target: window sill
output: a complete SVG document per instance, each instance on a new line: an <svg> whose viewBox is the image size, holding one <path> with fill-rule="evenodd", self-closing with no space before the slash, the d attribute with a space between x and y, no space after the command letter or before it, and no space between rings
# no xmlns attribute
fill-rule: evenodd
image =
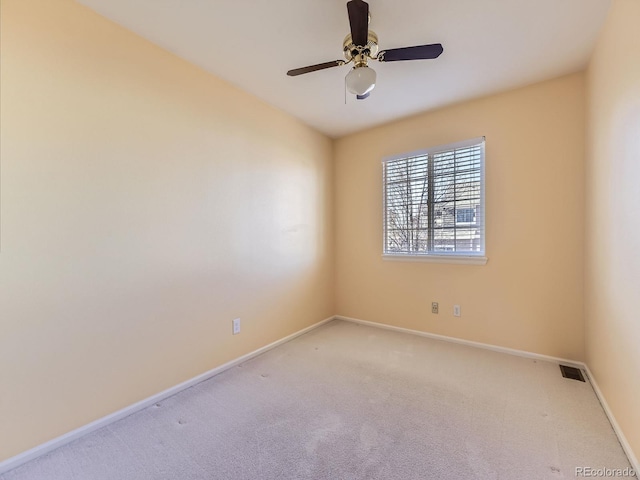
<svg viewBox="0 0 640 480"><path fill-rule="evenodd" d="M382 256L383 260L388 261L420 262L435 263L454 264L485 265L489 259L484 256L473 256L451 255L403 255L383 254Z"/></svg>

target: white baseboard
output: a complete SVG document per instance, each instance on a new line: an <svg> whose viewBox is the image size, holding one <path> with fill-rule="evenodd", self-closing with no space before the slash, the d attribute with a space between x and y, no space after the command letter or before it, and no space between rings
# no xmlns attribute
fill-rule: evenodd
<svg viewBox="0 0 640 480"><path fill-rule="evenodd" d="M281 339L240 357L215 368L177 385L138 402L53 439L24 452L0 462L0 475L13 469L27 462L52 451L81 437L115 422L176 394L268 351L327 323L336 318L332 316Z"/></svg>
<svg viewBox="0 0 640 480"><path fill-rule="evenodd" d="M375 327L424 337L488 350L528 358L556 363L560 363L578 368L586 368L583 362L556 357L504 347L451 337L415 330L374 322L348 317L338 315L334 318L338 319Z"/></svg>
<svg viewBox="0 0 640 480"><path fill-rule="evenodd" d="M388 330L416 335L424 337L493 351L528 358L536 359L571 366L585 370L596 395L599 400L608 419L632 467L635 471L638 478L640 478L640 465L631 447L607 403L604 396L599 388L593 375L587 365L583 362L560 358L514 349L487 344L451 337L398 327L386 324L362 320L354 318L337 315L334 318L342 320Z"/></svg>
<svg viewBox="0 0 640 480"><path fill-rule="evenodd" d="M624 451L632 467L636 473L636 477L640 479L640 464L622 430L616 420L603 394L598 385L596 380L588 366L585 365L585 369L595 393L599 400Z"/></svg>
<svg viewBox="0 0 640 480"><path fill-rule="evenodd" d="M174 395L192 386L204 381L263 353L287 342L335 319L347 321L384 329L395 331L493 351L512 355L564 364L585 370L596 395L600 402L630 462L636 473L640 472L640 464L618 424L603 395L594 377L586 364L582 362L555 357L504 347L393 326L385 324L336 315L325 319L315 324L204 373L182 383L65 434L8 459L0 463L0 475L27 462L52 451L81 437L106 426Z"/></svg>

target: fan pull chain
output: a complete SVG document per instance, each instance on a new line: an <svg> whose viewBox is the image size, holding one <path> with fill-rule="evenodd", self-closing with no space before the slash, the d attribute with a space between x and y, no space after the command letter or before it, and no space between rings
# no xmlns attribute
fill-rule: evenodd
<svg viewBox="0 0 640 480"><path fill-rule="evenodd" d="M345 105L347 105L347 96L346 75L344 78L344 97Z"/></svg>

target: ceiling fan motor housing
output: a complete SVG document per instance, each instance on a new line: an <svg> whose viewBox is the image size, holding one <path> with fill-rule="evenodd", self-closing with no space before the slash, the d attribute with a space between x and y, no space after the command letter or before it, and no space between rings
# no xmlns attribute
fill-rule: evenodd
<svg viewBox="0 0 640 480"><path fill-rule="evenodd" d="M361 55L364 57L375 58L379 50L377 34L371 30L368 30L368 38L367 45L363 46L356 46L353 42L351 34L348 34L343 41L343 51L346 61L349 62Z"/></svg>

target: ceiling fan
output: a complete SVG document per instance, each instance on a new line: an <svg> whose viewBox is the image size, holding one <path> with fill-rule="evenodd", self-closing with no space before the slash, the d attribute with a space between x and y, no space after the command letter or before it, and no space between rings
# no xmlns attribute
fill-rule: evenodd
<svg viewBox="0 0 640 480"><path fill-rule="evenodd" d="M353 62L354 66L345 78L347 90L361 100L367 98L375 86L376 78L376 72L367 65L368 59L389 62L409 60L435 59L444 51L441 43L399 48L379 51L377 34L368 29L370 17L368 3L362 0L349 0L347 6L351 33L347 35L343 43L343 51L345 60L337 60L291 70L287 72L287 76L295 76L346 64Z"/></svg>

